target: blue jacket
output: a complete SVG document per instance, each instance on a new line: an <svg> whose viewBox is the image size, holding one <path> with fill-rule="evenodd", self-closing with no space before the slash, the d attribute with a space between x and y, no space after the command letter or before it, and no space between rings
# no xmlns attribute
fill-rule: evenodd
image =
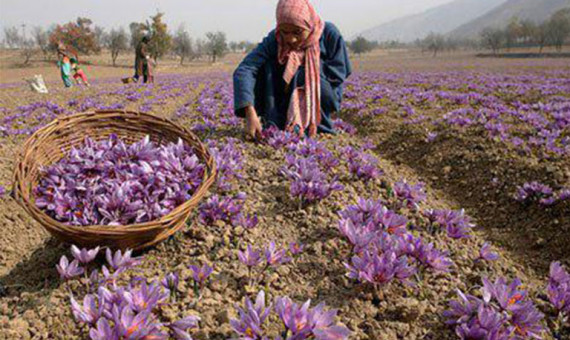
<svg viewBox="0 0 570 340"><path fill-rule="evenodd" d="M286 123L286 115L293 86L287 91L283 76L285 66L279 64L277 56L278 48L275 31L273 29L253 51L248 54L235 71L233 76L234 90L234 107L236 115L240 117L245 117L245 107L253 104L265 126L272 124L283 130ZM319 132L334 132L330 114L340 110L344 81L351 73L351 67L345 42L337 28L331 23L327 22L320 40L321 58L321 123L318 128ZM297 87L304 85L305 79L304 66L301 66L291 82Z"/></svg>

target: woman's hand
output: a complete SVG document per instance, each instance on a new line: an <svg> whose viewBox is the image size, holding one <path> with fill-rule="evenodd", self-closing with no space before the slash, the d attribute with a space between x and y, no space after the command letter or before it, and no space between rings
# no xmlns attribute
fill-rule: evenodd
<svg viewBox="0 0 570 340"><path fill-rule="evenodd" d="M262 138L262 129L260 121L256 111L253 106L248 106L245 110L246 120L246 124L245 131L246 135L258 140Z"/></svg>

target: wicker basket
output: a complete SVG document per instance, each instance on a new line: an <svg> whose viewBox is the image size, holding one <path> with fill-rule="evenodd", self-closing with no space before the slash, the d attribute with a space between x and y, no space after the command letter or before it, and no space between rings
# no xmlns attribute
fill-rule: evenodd
<svg viewBox="0 0 570 340"><path fill-rule="evenodd" d="M116 249L142 249L153 245L171 236L184 226L190 214L215 180L216 174L215 163L210 153L193 133L169 120L149 114L127 111L110 110L83 113L58 118L32 135L26 143L13 177L13 194L18 203L51 234L63 241L87 247L106 246ZM153 142L160 144L164 142L175 142L180 138L195 150L196 156L205 164L206 169L202 183L190 199L159 219L145 223L121 226L72 226L58 222L35 206L32 189L38 185L40 178L39 167L50 165L60 160L72 147L81 145L87 135L96 141L107 138L114 133L126 143L135 143L148 134Z"/></svg>

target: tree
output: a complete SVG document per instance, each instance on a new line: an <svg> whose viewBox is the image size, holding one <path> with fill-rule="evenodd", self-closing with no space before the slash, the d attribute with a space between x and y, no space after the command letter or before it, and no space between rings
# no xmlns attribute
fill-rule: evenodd
<svg viewBox="0 0 570 340"><path fill-rule="evenodd" d="M142 39L142 37L149 33L147 30L146 25L142 23L133 22L129 25L130 35L130 47L134 49L135 49Z"/></svg>
<svg viewBox="0 0 570 340"><path fill-rule="evenodd" d="M58 24L49 37L50 45L51 48L55 49L60 42L82 53L87 54L100 51L100 47L97 43L95 35L90 26L92 23L91 19L79 17L75 22L70 22L62 26Z"/></svg>
<svg viewBox="0 0 570 340"><path fill-rule="evenodd" d="M12 49L13 48L17 48L21 47L22 44L24 39L22 35L20 33L17 27L13 26L14 27L5 27L4 30L4 35L5 37L4 42L8 48Z"/></svg>
<svg viewBox="0 0 570 340"><path fill-rule="evenodd" d="M104 43L108 41L108 35L104 28L100 26L95 26L93 30L93 32L96 44L99 46L103 46L106 44Z"/></svg>
<svg viewBox="0 0 570 340"><path fill-rule="evenodd" d="M42 51L44 57L44 61L48 59L49 51L49 34L41 27L37 26L33 28L32 33L34 41L38 48Z"/></svg>
<svg viewBox="0 0 570 340"><path fill-rule="evenodd" d="M246 41L242 41L244 42L240 42L241 49L246 53L248 53L250 52L257 47L258 44L252 42Z"/></svg>
<svg viewBox="0 0 570 340"><path fill-rule="evenodd" d="M105 46L110 50L112 59L113 66L116 66L116 60L120 53L127 50L129 46L129 39L127 34L123 27L119 29L112 29L105 38Z"/></svg>
<svg viewBox="0 0 570 340"><path fill-rule="evenodd" d="M492 50L495 55L501 47L503 43L504 38L504 34L502 30L494 28L486 28L481 32L482 44L483 46Z"/></svg>
<svg viewBox="0 0 570 340"><path fill-rule="evenodd" d="M547 44L548 40L548 22L543 22L543 23L537 26L533 40L538 45L539 49L539 53L542 53L543 49Z"/></svg>
<svg viewBox="0 0 570 340"><path fill-rule="evenodd" d="M226 41L226 37L225 33L219 31L217 32L210 32L206 33L207 41L205 47L207 52L212 58L212 62L215 63L217 58L222 58L226 54L228 50L228 46Z"/></svg>
<svg viewBox="0 0 570 340"><path fill-rule="evenodd" d="M180 57L180 63L182 66L186 57L193 58L194 55L192 47L192 42L189 34L184 25L180 25L173 39L173 48L176 55Z"/></svg>
<svg viewBox="0 0 570 340"><path fill-rule="evenodd" d="M375 48L375 44L361 36L360 36L355 39L355 40L348 44L349 49L353 51L353 53L360 55L371 51Z"/></svg>
<svg viewBox="0 0 570 340"><path fill-rule="evenodd" d="M172 43L172 38L168 31L166 23L162 22L162 19L165 13L158 12L156 15L151 17L152 23L150 24L146 24L147 31L150 31L152 35L149 43L149 47L150 53L152 58L156 61L163 56L170 50Z"/></svg>
<svg viewBox="0 0 570 340"><path fill-rule="evenodd" d="M517 17L512 17L509 23L505 29L504 38L505 36L505 43L508 51L511 47L515 46L522 34L522 27Z"/></svg>
<svg viewBox="0 0 570 340"><path fill-rule="evenodd" d="M23 39L21 45L21 50L20 54L24 59L24 65L28 64L31 58L35 53L36 51L35 47L34 40L30 39Z"/></svg>
<svg viewBox="0 0 570 340"><path fill-rule="evenodd" d="M228 46L232 53L236 53L241 50L240 45L238 42L233 41L231 42L230 42Z"/></svg>
<svg viewBox="0 0 570 340"><path fill-rule="evenodd" d="M566 8L561 10L560 10L553 14L547 24L547 34L549 42L559 51L561 51L562 47L570 33L570 8Z"/></svg>
<svg viewBox="0 0 570 340"><path fill-rule="evenodd" d="M536 32L538 28L535 22L532 21L528 19L527 19L520 21L520 37L523 43L528 46L529 45L533 45L535 42Z"/></svg>
<svg viewBox="0 0 570 340"><path fill-rule="evenodd" d="M192 59L199 59L203 57L203 55L207 54L206 47L206 42L202 39L196 39L194 44L193 49Z"/></svg>
<svg viewBox="0 0 570 340"><path fill-rule="evenodd" d="M436 57L438 52L442 51L445 47L445 39L443 35L434 33L432 31L423 41L423 46L429 51L433 53L433 57Z"/></svg>

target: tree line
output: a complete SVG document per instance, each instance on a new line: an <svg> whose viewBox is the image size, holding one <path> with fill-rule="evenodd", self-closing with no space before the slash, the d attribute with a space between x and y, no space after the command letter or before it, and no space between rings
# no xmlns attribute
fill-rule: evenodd
<svg viewBox="0 0 570 340"><path fill-rule="evenodd" d="M129 25L127 30L123 27L106 30L99 26L94 25L91 19L81 17L74 21L62 25L58 24L47 29L37 26L32 28L31 35L26 34L24 25L22 30L15 26L4 28L4 36L3 45L7 48L20 50L24 65L28 64L33 55L41 53L46 61L57 51L58 42L61 42L73 50L83 55L95 54L100 53L102 49L107 49L111 55L111 60L114 67L119 55L136 48L144 35L150 36L149 48L151 56L156 61L168 55L176 56L182 65L185 61L201 59L206 57L214 63L229 52L249 52L257 45L249 41L229 42L225 33L220 31L206 33L204 38L193 39L185 25L180 25L176 31L170 32L168 27L164 20L164 13L158 12L144 22L134 22Z"/></svg>
<svg viewBox="0 0 570 340"><path fill-rule="evenodd" d="M569 43L570 35L570 8L565 8L556 12L548 19L541 23L536 23L530 20L521 20L516 17L511 18L508 24L503 28L487 27L480 32L479 39L459 39L449 36L432 32L422 39L417 39L411 43L403 43L396 41L373 42L359 37L348 43L349 48L356 54L366 53L376 48L390 49L403 48L417 48L431 53L435 56L444 51L453 51L461 48L468 49L489 49L495 54L502 49L509 50L516 47L538 48L538 52L542 54L544 47L552 47L560 52L565 44Z"/></svg>

